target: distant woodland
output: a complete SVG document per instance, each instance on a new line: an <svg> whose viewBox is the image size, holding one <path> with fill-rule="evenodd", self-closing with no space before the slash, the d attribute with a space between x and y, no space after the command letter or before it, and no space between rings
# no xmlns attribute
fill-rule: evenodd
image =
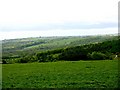
<svg viewBox="0 0 120 90"><path fill-rule="evenodd" d="M118 36L112 35L97 35L95 36L75 36L57 37L45 37L27 38L18 39L4 40L2 41L2 45L3 51L2 49L3 54L2 57L2 61L4 64L11 63L21 63L40 62L45 62L64 61L68 61L89 60L109 60L118 59L120 54L119 51L120 50L119 47L120 40Z"/></svg>

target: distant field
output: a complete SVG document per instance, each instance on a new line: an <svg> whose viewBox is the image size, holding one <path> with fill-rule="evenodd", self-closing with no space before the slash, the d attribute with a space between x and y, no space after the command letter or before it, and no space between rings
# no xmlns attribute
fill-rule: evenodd
<svg viewBox="0 0 120 90"><path fill-rule="evenodd" d="M114 40L118 37L109 35L104 35L102 36L82 36L84 37L78 36L74 36L58 37L44 37L28 38L14 39L6 40L2 40L2 57L18 57L25 56L29 54L30 55L38 52L42 52L43 51L56 49L61 48L69 47L74 46L78 46L86 44L95 43L111 40Z"/></svg>
<svg viewBox="0 0 120 90"><path fill-rule="evenodd" d="M118 61L116 60L104 60L100 61L67 61L55 62L39 63L35 63L17 64L3 64L2 67L2 74L3 82L2 84L3 88L117 88L118 86Z"/></svg>

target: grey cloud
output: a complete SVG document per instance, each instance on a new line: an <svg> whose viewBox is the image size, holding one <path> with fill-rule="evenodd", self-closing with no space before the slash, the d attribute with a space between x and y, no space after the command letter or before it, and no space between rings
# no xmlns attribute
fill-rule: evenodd
<svg viewBox="0 0 120 90"><path fill-rule="evenodd" d="M18 31L23 30L33 30L31 31L36 30L46 30L61 29L67 30L74 29L95 29L110 28L117 28L118 26L118 24L117 23L109 22L104 23L106 22L95 24L91 24L83 22L84 23L81 22L77 23L69 22L65 22L67 23L58 24L60 23L56 23L52 24L54 23L50 24L52 23L46 24L34 24L20 25L5 26L0 26L0 30L5 31L16 31L20 30Z"/></svg>

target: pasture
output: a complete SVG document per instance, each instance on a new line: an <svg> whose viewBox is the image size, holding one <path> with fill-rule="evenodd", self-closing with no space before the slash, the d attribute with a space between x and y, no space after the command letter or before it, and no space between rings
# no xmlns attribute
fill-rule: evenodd
<svg viewBox="0 0 120 90"><path fill-rule="evenodd" d="M84 61L80 60L82 61L63 61L53 62L39 63L35 63L17 64L19 63L13 64L3 64L2 67L2 88L117 88L118 86L118 60L100 60L88 61Z"/></svg>

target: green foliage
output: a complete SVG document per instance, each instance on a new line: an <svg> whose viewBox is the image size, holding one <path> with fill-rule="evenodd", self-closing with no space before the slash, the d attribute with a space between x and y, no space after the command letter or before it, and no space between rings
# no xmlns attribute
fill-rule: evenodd
<svg viewBox="0 0 120 90"><path fill-rule="evenodd" d="M18 62L21 63L26 63L33 62L37 62L37 60L35 56L26 56L21 58L20 58Z"/></svg>
<svg viewBox="0 0 120 90"><path fill-rule="evenodd" d="M7 64L7 61L6 60L2 60L2 64Z"/></svg>
<svg viewBox="0 0 120 90"><path fill-rule="evenodd" d="M16 39L4 40L2 42L2 49L3 57L11 57L16 56L23 57L27 55L31 55L29 56L36 54L34 53L42 52L48 50L52 50L60 48L69 47L78 46L86 44L94 43L98 43L109 40L115 40L118 38L115 36L105 35L103 36L77 36L67 37L69 36L63 37L45 37L29 38Z"/></svg>
<svg viewBox="0 0 120 90"><path fill-rule="evenodd" d="M90 58L94 60L103 60L107 59L107 56L104 54L100 52L92 52L92 54L90 54Z"/></svg>
<svg viewBox="0 0 120 90"><path fill-rule="evenodd" d="M59 48L58 52L56 49L54 53L54 50L52 51L44 52L44 54L46 54L45 60L47 57L47 55L55 54L55 53L58 54L59 52L58 59L59 60L79 60L94 59L92 60L96 59L100 60L101 58L101 60L108 59L113 59L112 54L114 55L117 51L118 52L117 48L116 50L117 44L118 41L119 43L119 40L115 40L111 41L107 41L102 43L92 44L85 45L72 47L64 48L61 50Z"/></svg>
<svg viewBox="0 0 120 90"><path fill-rule="evenodd" d="M39 88L37 89L42 88L106 88L117 88L118 86L118 60L104 60L100 61L74 61L70 62L68 61L56 62L38 63L34 63L16 64L6 64L2 65L2 88Z"/></svg>
<svg viewBox="0 0 120 90"><path fill-rule="evenodd" d="M59 55L61 54L53 54L52 57L54 60L55 61L59 60Z"/></svg>
<svg viewBox="0 0 120 90"><path fill-rule="evenodd" d="M101 37L103 41L103 37L97 36L92 37L88 36L90 37L82 37L83 38L73 37L69 37L51 38L40 39L36 42L33 41L29 43L36 44L41 43L43 48L47 45L43 45L43 42L48 43L50 43L49 44L45 50L41 51L41 47L39 47L38 51L34 50L34 48L28 49L25 52L21 50L22 54L18 53L17 54L19 55L5 55L4 57L4 52L3 53L3 59L11 60L7 62L10 63L18 62L20 63L37 62L48 62L64 60L69 61L86 60L90 59L97 60L102 59L100 60L109 59L114 59L113 55L116 55L114 54L119 53L119 45L120 39L119 39L115 37L114 38L112 37L111 41L106 41L98 43L93 43L82 45L83 44L76 46L78 45L71 46L74 44L68 44L67 39L69 42L69 43L74 40L75 40L74 43L77 39L78 42L79 38L84 41L82 42L85 43L84 40L86 41L90 41L90 38L93 39L95 39L95 41L99 39L100 39L101 42ZM58 43L59 41L59 39L62 44L64 48L57 48L62 46L57 46L56 42ZM68 45L69 46L64 45L63 44L67 43ZM56 44L55 49L53 43ZM51 40L52 42L50 45ZM18 61L15 60L18 59ZM28 43L28 41L26 42ZM22 41L21 43L23 43ZM26 50L25 48L24 50ZM65 42L62 42L63 41ZM4 51L4 48L3 50ZM9 53L9 50L8 51ZM32 50L34 51L31 51Z"/></svg>
<svg viewBox="0 0 120 90"><path fill-rule="evenodd" d="M87 55L87 53L85 49L80 47L74 47L65 49L64 50L60 55L59 58L62 60L80 60L87 59L86 53Z"/></svg>

